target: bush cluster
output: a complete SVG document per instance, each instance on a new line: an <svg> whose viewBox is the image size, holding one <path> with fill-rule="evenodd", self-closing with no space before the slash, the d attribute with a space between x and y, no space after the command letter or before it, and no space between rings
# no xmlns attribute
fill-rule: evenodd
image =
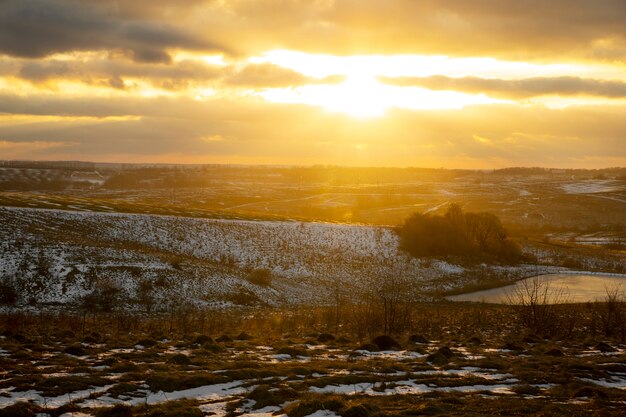
<svg viewBox="0 0 626 417"><path fill-rule="evenodd" d="M416 213L409 217L398 230L401 248L416 257L433 256L469 256L481 258L491 258L502 262L515 263L521 259L521 249L508 236L498 217L490 213L483 212L479 213L464 212L460 206L452 203L444 215L435 215Z"/></svg>

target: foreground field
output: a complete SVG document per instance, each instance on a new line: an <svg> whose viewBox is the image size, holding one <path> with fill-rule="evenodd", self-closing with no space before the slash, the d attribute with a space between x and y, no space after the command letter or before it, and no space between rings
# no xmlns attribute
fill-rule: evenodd
<svg viewBox="0 0 626 417"><path fill-rule="evenodd" d="M605 343L600 335L565 341L545 340L531 334L518 333L510 310L503 308L449 310L445 305L436 308L437 317L429 328L427 314L415 324L423 333L390 338L320 333L324 325L314 314L292 316L288 312L250 311L231 316L206 316L184 333L166 318L139 320L112 316L87 319L65 315L41 317L24 315L1 316L4 333L0 338L0 358L2 377L0 384L0 416L34 416L36 412L54 416L237 416L242 415L335 416L476 415L494 414L503 415L622 415L626 400L626 346L610 338ZM502 323L503 313L512 319Z"/></svg>

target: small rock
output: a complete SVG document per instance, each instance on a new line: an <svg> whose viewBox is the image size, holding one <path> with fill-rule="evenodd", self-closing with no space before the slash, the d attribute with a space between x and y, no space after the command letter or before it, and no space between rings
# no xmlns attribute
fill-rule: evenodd
<svg viewBox="0 0 626 417"><path fill-rule="evenodd" d="M179 365L187 365L191 364L191 361L187 355L183 354L176 354L171 357L167 362Z"/></svg>
<svg viewBox="0 0 626 417"><path fill-rule="evenodd" d="M449 347L445 346L441 347L440 347L437 352L440 353L449 359L455 356L455 354L453 353Z"/></svg>
<svg viewBox="0 0 626 417"><path fill-rule="evenodd" d="M427 361L432 364L441 366L449 363L450 359L456 356L448 346L441 347L435 352L427 356Z"/></svg>
<svg viewBox="0 0 626 417"><path fill-rule="evenodd" d="M332 335L327 333L322 333L317 337L317 341L321 343L326 343L331 342L335 340L335 336Z"/></svg>
<svg viewBox="0 0 626 417"><path fill-rule="evenodd" d="M427 362L431 363L432 364L440 366L449 363L449 358L445 355L438 351L434 353L427 356Z"/></svg>
<svg viewBox="0 0 626 417"><path fill-rule="evenodd" d="M193 344L203 345L207 343L213 343L213 339L209 336L205 335L198 335L194 340Z"/></svg>
<svg viewBox="0 0 626 417"><path fill-rule="evenodd" d="M608 397L606 393L598 389L590 387L582 387L572 394L574 398L593 398L604 399Z"/></svg>
<svg viewBox="0 0 626 417"><path fill-rule="evenodd" d="M372 341L372 344L375 344L379 349L383 351L388 350L400 350L401 348L400 344L396 340L391 337L387 335L376 336Z"/></svg>
<svg viewBox="0 0 626 417"><path fill-rule="evenodd" d="M216 339L217 342L222 343L229 343L233 342L232 338L226 335L222 335Z"/></svg>
<svg viewBox="0 0 626 417"><path fill-rule="evenodd" d="M152 339L142 339L138 341L137 342L135 345L139 345L147 348L155 346L158 343Z"/></svg>
<svg viewBox="0 0 626 417"><path fill-rule="evenodd" d="M235 338L240 341L244 341L253 339L253 336L252 336L245 332L242 332Z"/></svg>
<svg viewBox="0 0 626 417"><path fill-rule="evenodd" d="M507 342L500 348L503 350L508 350L516 352L520 352L524 351L524 348L520 345L516 343L512 342Z"/></svg>
<svg viewBox="0 0 626 417"><path fill-rule="evenodd" d="M479 337L475 336L468 340L468 344L475 345L473 346L478 346L483 344L482 340Z"/></svg>
<svg viewBox="0 0 626 417"><path fill-rule="evenodd" d="M601 352L606 353L616 352L617 350L613 347L610 345L604 342L599 342L595 347L595 349Z"/></svg>
<svg viewBox="0 0 626 417"><path fill-rule="evenodd" d="M64 349L64 353L71 355L78 356L83 356L87 353L86 352L82 347L78 346L69 346Z"/></svg>
<svg viewBox="0 0 626 417"><path fill-rule="evenodd" d="M421 335L412 335L409 337L409 341L410 343L419 344L425 344L429 343L428 339L427 339Z"/></svg>
<svg viewBox="0 0 626 417"><path fill-rule="evenodd" d="M545 351L545 355L557 357L561 357L565 356L563 352L559 349L557 348L553 348L546 352Z"/></svg>
<svg viewBox="0 0 626 417"><path fill-rule="evenodd" d="M525 337L524 337L522 341L525 343L533 344L541 342L541 339L538 337L534 335L529 335Z"/></svg>
<svg viewBox="0 0 626 417"><path fill-rule="evenodd" d="M359 350L373 352L377 352L380 350L378 346L376 344L370 343L368 343L361 346L356 350Z"/></svg>

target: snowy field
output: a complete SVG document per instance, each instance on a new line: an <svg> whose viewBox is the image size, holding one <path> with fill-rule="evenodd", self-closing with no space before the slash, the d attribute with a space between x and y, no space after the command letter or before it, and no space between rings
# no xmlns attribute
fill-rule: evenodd
<svg viewBox="0 0 626 417"><path fill-rule="evenodd" d="M355 295L363 288L392 277L405 283L414 290L447 289L479 277L483 274L498 274L510 280L533 274L537 269L531 266L505 267L478 265L468 268L438 260L415 259L398 250L398 238L390 228L320 223L194 219L182 217L14 208L0 208L0 251L1 255L0 278L16 286L22 303L74 303L104 284L122 290L126 300L140 299L142 290L149 291L158 307L183 299L202 304L239 304L232 296L244 292L249 300L271 305L295 303L329 303L328 292L339 285L349 294ZM257 270L269 271L271 285L256 285L247 278ZM544 267L542 272L554 272L556 268Z"/></svg>

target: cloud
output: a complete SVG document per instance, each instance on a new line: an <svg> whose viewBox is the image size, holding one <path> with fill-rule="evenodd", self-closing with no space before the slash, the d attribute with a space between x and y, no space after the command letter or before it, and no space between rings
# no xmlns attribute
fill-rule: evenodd
<svg viewBox="0 0 626 417"><path fill-rule="evenodd" d="M191 26L200 33L210 34L240 51L253 55L263 51L280 48L320 53L343 54L395 54L399 53L438 54L460 56L492 56L515 60L535 59L539 60L565 58L592 60L605 58L623 61L625 55L615 55L626 46L626 3L621 0L555 0L548 2L541 0L478 0L469 2L465 0L398 0L394 1L366 0L234 0L227 2L212 2L198 8L202 11L202 19L191 21Z"/></svg>
<svg viewBox="0 0 626 417"><path fill-rule="evenodd" d="M295 71L271 64L250 64L237 71L232 72L225 77L224 83L233 85L259 87L257 86L272 87L284 87L296 85L301 85L307 82L307 77Z"/></svg>
<svg viewBox="0 0 626 417"><path fill-rule="evenodd" d="M323 83L336 83L342 81L343 77L332 76L319 79L308 77L296 71L268 63L262 63L260 64L250 64L246 65L242 68L234 70L227 68L224 71L225 75L222 81L228 85L261 88L273 88L297 86L308 84Z"/></svg>
<svg viewBox="0 0 626 417"><path fill-rule="evenodd" d="M471 107L460 111L392 111L387 117L360 120L302 105L280 105L244 99L224 99L198 101L182 98L127 99L100 98L86 99L51 97L14 97L10 106L14 112L32 114L32 121L25 120L9 125L0 125L0 139L16 142L65 142L75 144L69 148L51 148L39 154L42 158L102 160L155 161L217 162L413 166L490 168L513 165L571 167L594 163L593 167L607 165L626 165L626 145L621 134L626 128L626 107L585 107L555 110L496 105ZM41 122L39 118L47 114L65 116L53 121ZM110 117L124 114L133 114L134 118ZM0 103L6 103L8 98L0 95Z"/></svg>
<svg viewBox="0 0 626 417"><path fill-rule="evenodd" d="M212 65L196 60L182 60L173 65L165 63L155 63L148 65L141 64L125 59L111 59L106 56L93 56L83 57L79 56L72 59L56 59L52 58L39 60L21 59L15 58L0 60L4 65L0 66L0 75L17 77L35 83L44 83L50 81L69 80L90 82L94 79L113 79L136 78L150 80L159 85L165 81L208 81L217 79L223 76L225 70L218 66Z"/></svg>
<svg viewBox="0 0 626 417"><path fill-rule="evenodd" d="M626 131L626 106L559 109L499 105L470 107L457 111L413 111L391 110L385 118L356 120L311 106L268 103L257 97L246 96L238 89L257 89L337 82L339 78L317 79L270 64L249 63L248 58L278 49L339 55L358 54L422 54L496 57L521 62L577 63L600 60L611 63L615 72L626 62L626 3L622 0L524 0L420 0L233 0L227 1L205 0L0 0L0 114L23 115L20 123L0 124L3 157L31 152L41 158L155 160L223 162L310 163L452 166L538 165L571 166L590 161L626 164L626 144L621 133ZM515 99L546 95L626 98L625 82L595 79L592 71L565 77L552 76L517 79L465 77L386 78L384 82L406 86L417 85L433 89L449 89ZM200 56L216 50L224 54L224 66L203 62ZM162 97L145 97L138 94L147 90L170 89ZM198 89L217 92L205 100L192 99ZM93 88L70 84L66 95L62 81L82 83Z"/></svg>
<svg viewBox="0 0 626 417"><path fill-rule="evenodd" d="M32 58L38 58L57 53L76 51L121 50L137 61L146 63L167 62L171 59L167 49L174 48L201 50L221 49L218 45L205 40L197 33L193 34L166 21L134 20L120 18L109 13L107 8L99 6L97 2L84 2L72 0L3 0L0 5L0 52L14 56Z"/></svg>
<svg viewBox="0 0 626 417"><path fill-rule="evenodd" d="M122 90L126 88L126 85L123 79L118 75L111 77L108 82L109 85L113 88L120 89Z"/></svg>
<svg viewBox="0 0 626 417"><path fill-rule="evenodd" d="M49 141L36 141L38 140L24 142L18 141L9 141L0 139L0 152L8 158L15 159L31 159L37 156L47 156L52 152L67 151L67 148L73 146L74 143Z"/></svg>
<svg viewBox="0 0 626 417"><path fill-rule="evenodd" d="M16 67L19 68L14 74L8 74L11 75L18 76L23 79L35 82L42 82L51 79L64 79L76 77L81 72L76 63L65 60L36 61L30 60L21 60Z"/></svg>
<svg viewBox="0 0 626 417"><path fill-rule="evenodd" d="M138 62L168 62L170 49L203 50L222 50L232 55L247 56L278 48L336 54L390 54L405 53L465 56L492 56L516 60L570 59L624 61L626 46L626 4L623 0L528 0L523 2L512 0L422 0L399 0L386 2L378 0L241 0L224 1L204 0L135 0L126 2L101 0L2 0L0 10L0 51L13 56L40 57L59 52L103 50L121 50Z"/></svg>
<svg viewBox="0 0 626 417"><path fill-rule="evenodd" d="M162 63L143 65L127 59L111 59L101 54L94 56L75 56L70 59L51 58L36 60L16 58L0 59L0 77L15 77L29 82L39 87L49 85L54 88L55 81L76 81L90 85L94 84L119 89L132 88L134 80L146 81L156 88L168 90L184 90L193 85L201 87L251 88L256 89L300 86L307 84L335 84L344 80L344 77L332 76L321 78L308 77L296 71L268 63L256 64L245 61L233 61L229 64L221 65L210 64L199 59L181 59L173 65Z"/></svg>
<svg viewBox="0 0 626 417"><path fill-rule="evenodd" d="M469 56L484 55L505 57L513 59L571 57L592 58L600 40L612 39L613 47L626 44L626 3L620 0L555 0L548 2L540 0L477 0L469 2L464 0L428 0L422 1L402 0L391 2L382 2L374 0L338 0L323 16L342 33L335 45L341 45L344 37L350 41L359 36L365 41L353 43L364 50L395 52L415 52Z"/></svg>
<svg viewBox="0 0 626 417"><path fill-rule="evenodd" d="M444 76L433 76L431 77L380 77L381 81L388 84L402 86L417 86L435 90L453 90L471 93L482 93L493 96L518 99L546 95L555 95L566 96L579 95L596 96L610 98L626 98L626 82L620 81L599 80L568 76L558 77L539 77L516 79L501 79L474 77L466 77L456 78Z"/></svg>

